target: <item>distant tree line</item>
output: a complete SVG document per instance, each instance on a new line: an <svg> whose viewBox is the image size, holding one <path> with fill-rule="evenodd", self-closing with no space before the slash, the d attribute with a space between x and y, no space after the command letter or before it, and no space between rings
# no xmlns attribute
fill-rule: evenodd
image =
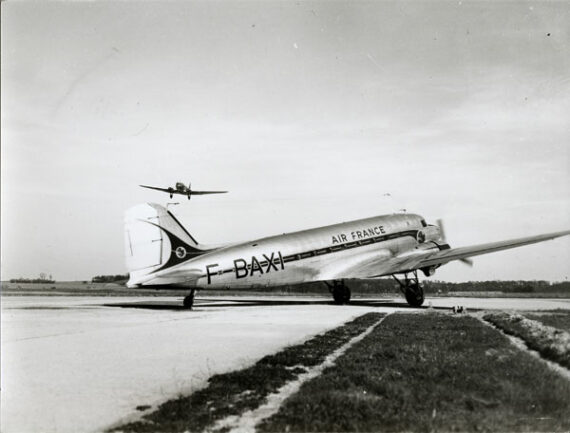
<svg viewBox="0 0 570 433"><path fill-rule="evenodd" d="M99 275L92 278L92 283L104 283L121 282L125 282L128 280L129 276L128 274L120 274L116 275Z"/></svg>
<svg viewBox="0 0 570 433"><path fill-rule="evenodd" d="M38 278L25 278L19 277L21 278L9 279L10 283L34 283L39 284L44 283L44 284L48 283L50 284L55 282L55 281L50 273L50 276L45 273L40 273Z"/></svg>
<svg viewBox="0 0 570 433"><path fill-rule="evenodd" d="M453 283L434 280L435 281L423 280L424 288L426 292L430 293L465 292L492 292L515 293L533 293L556 292L570 291L570 281L558 282L553 283L542 280L536 280L526 281L522 280L504 281L474 281L458 283Z"/></svg>
<svg viewBox="0 0 570 433"><path fill-rule="evenodd" d="M476 281L460 283L456 283L424 279L421 282L426 293L439 293L443 294L451 292L492 292L515 293L541 293L570 292L570 281L558 282L553 283L546 281ZM395 280L386 278L370 280L348 279L345 280L346 285L350 288L353 293L371 294L399 292L399 285ZM322 293L328 289L324 282L316 282L302 284L280 286L279 290L286 293L295 293L304 294ZM271 292L276 289L272 287L266 287L261 285L254 290Z"/></svg>
<svg viewBox="0 0 570 433"><path fill-rule="evenodd" d="M10 283L55 283L55 280L50 279L36 278L32 279L28 278L16 278L14 279L9 279Z"/></svg>

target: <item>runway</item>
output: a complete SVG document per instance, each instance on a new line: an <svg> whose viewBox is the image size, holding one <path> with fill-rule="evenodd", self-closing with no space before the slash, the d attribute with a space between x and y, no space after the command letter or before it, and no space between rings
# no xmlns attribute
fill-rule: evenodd
<svg viewBox="0 0 570 433"><path fill-rule="evenodd" d="M413 311L400 299L357 299L349 306L334 306L327 298L297 297L199 297L192 312L180 308L181 298L131 297L125 298L79 297L2 296L2 407L1 428L2 432L59 432L98 431L137 414L136 406L156 404L203 387L210 376L248 366L264 356L328 330L369 311L388 312L399 310ZM426 300L435 308L446 309L455 305L462 305L472 309L485 308L532 310L570 309L570 301L565 299L518 299L435 298Z"/></svg>

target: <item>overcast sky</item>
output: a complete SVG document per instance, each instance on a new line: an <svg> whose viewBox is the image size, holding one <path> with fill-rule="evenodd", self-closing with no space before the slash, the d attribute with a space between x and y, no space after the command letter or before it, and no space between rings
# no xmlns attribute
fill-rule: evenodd
<svg viewBox="0 0 570 433"><path fill-rule="evenodd" d="M59 280L90 279L93 275L124 273L122 218L126 208L146 200L165 204L169 196L137 187L141 183L162 186L191 181L195 189L228 189L228 195L195 198L171 208L200 242L211 243L242 240L402 210L423 214L430 223L443 217L449 244L459 246L570 229L570 3L540 2L159 2L2 2L2 210L2 279L50 273ZM570 239L566 238L477 258L473 269L456 262L441 268L434 278L453 281L499 279L567 279L570 273Z"/></svg>

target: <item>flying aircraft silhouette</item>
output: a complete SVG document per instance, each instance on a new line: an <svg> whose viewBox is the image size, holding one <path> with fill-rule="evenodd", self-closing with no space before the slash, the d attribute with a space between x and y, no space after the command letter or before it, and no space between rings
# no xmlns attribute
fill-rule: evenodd
<svg viewBox="0 0 570 433"><path fill-rule="evenodd" d="M192 195L197 195L216 194L227 193L227 191L196 191L191 189L191 183L189 182L188 186L187 186L181 182L177 182L174 187L163 188L151 186L143 185L139 185L141 187L160 191L164 192L169 193L171 200L174 194L186 195L189 201Z"/></svg>

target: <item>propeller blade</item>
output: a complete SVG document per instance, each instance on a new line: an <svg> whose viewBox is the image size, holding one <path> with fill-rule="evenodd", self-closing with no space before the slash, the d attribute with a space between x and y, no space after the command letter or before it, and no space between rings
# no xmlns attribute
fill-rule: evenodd
<svg viewBox="0 0 570 433"><path fill-rule="evenodd" d="M439 228L441 237L444 242L447 242L446 239L443 221L442 219L437 219L436 223ZM475 264L474 263L473 260L469 258L463 258L458 260L467 265L471 267Z"/></svg>
<svg viewBox="0 0 570 433"><path fill-rule="evenodd" d="M440 232L442 239L446 239L444 228L443 221L442 219L438 219L436 222L440 230Z"/></svg>

